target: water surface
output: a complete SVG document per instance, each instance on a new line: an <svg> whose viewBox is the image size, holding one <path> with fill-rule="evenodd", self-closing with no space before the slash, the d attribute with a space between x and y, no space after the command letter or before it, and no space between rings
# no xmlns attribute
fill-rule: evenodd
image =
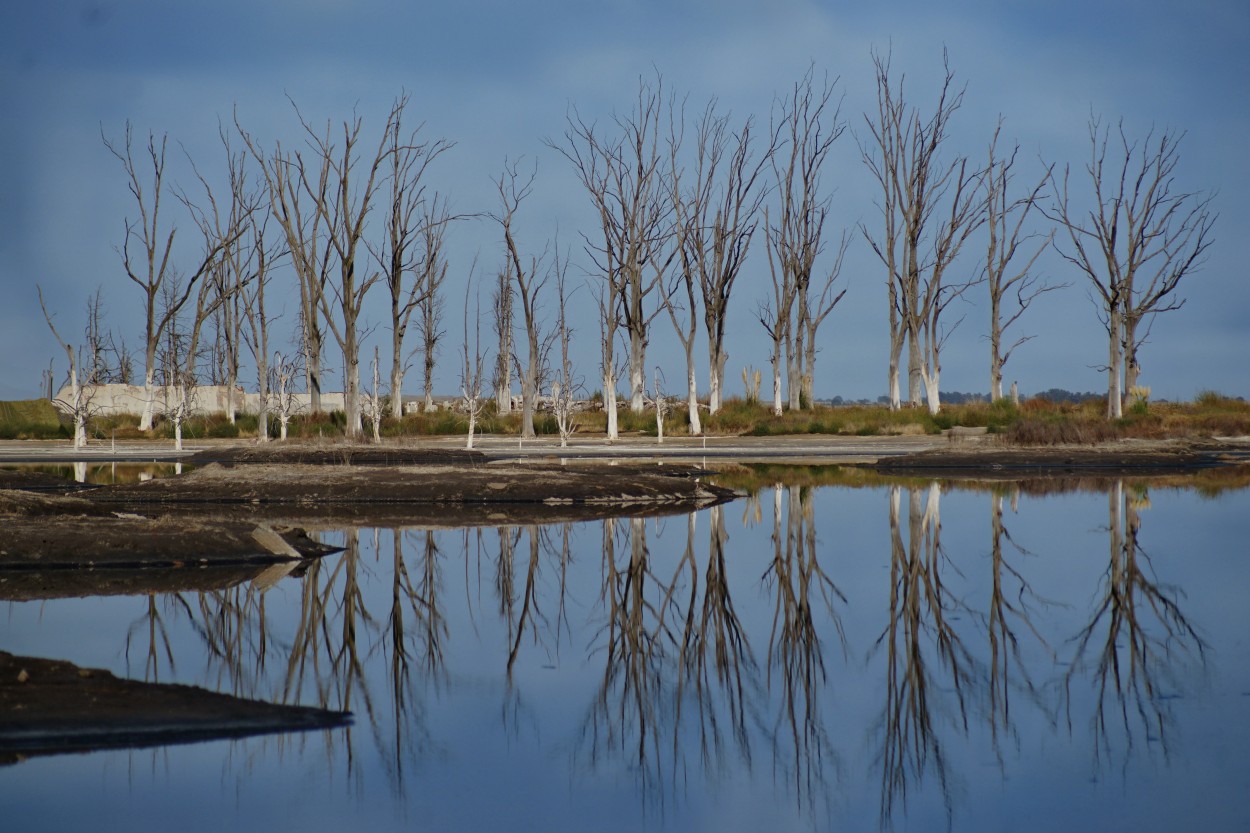
<svg viewBox="0 0 1250 833"><path fill-rule="evenodd" d="M251 698L352 710L356 723L348 730L31 759L0 769L0 805L13 829L166 829L852 830L1246 829L1250 780L1250 563L1250 490L1207 491L1108 481L1075 491L902 482L895 486L766 486L749 499L686 516L495 530L343 529L322 536L348 548L296 576L205 593L0 603L0 650L56 658L148 681L187 683Z"/></svg>

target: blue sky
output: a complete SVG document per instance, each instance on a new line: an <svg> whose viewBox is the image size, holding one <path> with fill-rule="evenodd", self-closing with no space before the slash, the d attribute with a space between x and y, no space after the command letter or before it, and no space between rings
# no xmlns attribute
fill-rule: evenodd
<svg viewBox="0 0 1250 833"><path fill-rule="evenodd" d="M1206 388L1250 396L1250 286L1239 250L1250 219L1250 7L1241 2L917 2L864 3L722 0L515 3L477 0L441 5L383 0L278 0L274 2L25 2L6 3L0 14L0 347L0 399L35 397L41 372L56 357L58 383L65 365L38 309L34 284L42 284L63 333L81 333L86 296L102 285L111 329L139 345L139 290L125 280L117 253L125 216L135 213L119 166L103 146L100 133L119 139L129 119L137 135L169 133L171 178L192 185L178 142L210 177L222 170L216 125L236 108L241 122L264 142L300 140L288 94L312 121L345 119L355 107L373 137L400 90L411 93L410 115L425 122L425 134L457 143L432 171L432 183L465 213L493 210L493 183L507 157L523 156L539 165L535 193L522 209L522 243L537 252L556 234L573 250L573 275L580 283L591 266L576 243L594 218L565 161L543 144L562 134L570 104L592 119L627 108L641 76L660 71L667 86L699 107L712 95L736 115L767 119L774 94L788 89L810 65L839 79L848 131L834 152L826 179L835 188L832 230L874 220L874 192L853 137L875 102L869 51L891 49L916 104L927 107L944 48L968 94L954 124L950 150L981 158L999 112L1006 118L1005 137L1021 144L1021 181L1040 173L1042 159L1080 170L1089 152L1086 123L1091 110L1141 136L1153 126L1186 131L1177 180L1187 190L1216 190L1216 240L1204 269L1186 280L1184 308L1159 319L1142 353L1143 381L1157 397L1188 398ZM1101 391L1105 338L1084 284L1056 256L1038 262L1049 281L1074 285L1044 297L1018 327L1037 336L1014 355L1005 374L1027 393L1052 387ZM875 397L885 392L886 318L884 274L858 236L846 260L849 292L821 330L817 396ZM474 256L489 270L501 257L496 227L474 220L453 228L449 328L436 389L453 392L464 277ZM732 300L728 374L733 394L743 365L767 366L767 344L752 311L767 291L767 264L757 244ZM987 390L986 307L977 294L943 355L944 390ZM652 354L677 392L682 363L666 322L657 318ZM588 304L584 301L579 354L596 355ZM381 293L366 316L385 339ZM295 317L293 294L287 292L285 329ZM181 235L190 243L193 227L178 214ZM961 268L976 270L974 246ZM411 374L405 392L416 393L419 381ZM588 359L582 376L598 373Z"/></svg>

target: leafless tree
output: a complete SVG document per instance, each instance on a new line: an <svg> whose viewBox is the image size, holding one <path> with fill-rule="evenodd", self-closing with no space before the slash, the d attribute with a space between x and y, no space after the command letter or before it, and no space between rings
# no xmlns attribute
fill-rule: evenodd
<svg viewBox="0 0 1250 833"><path fill-rule="evenodd" d="M569 326L567 315L568 307L568 296L566 292L566 274L567 260L561 261L557 245L553 268L557 293L557 320L555 337L559 350L559 365L555 368L551 391L552 406L560 436L561 447L566 447L574 429L573 417L575 400L580 384L574 370L571 353L571 342L574 329Z"/></svg>
<svg viewBox="0 0 1250 833"><path fill-rule="evenodd" d="M269 365L270 379L268 385L271 405L279 420L279 439L285 441L288 436L289 422L302 408L298 397L294 390L294 380L302 371L298 363L303 356L302 352L292 357L276 351Z"/></svg>
<svg viewBox="0 0 1250 833"><path fill-rule="evenodd" d="M1031 271L1037 259L1054 238L1053 230L1045 235L1026 233L1026 223L1051 175L1050 167L1027 194L1016 196L1010 194L1013 169L1019 149L1017 144L1008 155L998 155L997 146L1002 126L1001 116L990 144L985 180L985 208L988 237L985 273L990 299L990 393L992 401L1002 398L1003 368L1014 350L1033 337L1025 334L1004 348L1004 334L1040 295L1063 285L1044 283ZM1012 266L1021 247L1039 239L1040 243L1022 265Z"/></svg>
<svg viewBox="0 0 1250 833"><path fill-rule="evenodd" d="M461 388L463 404L468 417L468 429L466 447L471 450L474 446L474 436L478 417L481 413L483 405L482 399L483 365L480 341L480 313L475 303L473 312L474 326L474 336L472 350L470 350L469 327L469 304L473 278L472 269L466 284L464 308L464 332L462 349L463 367L461 377Z"/></svg>
<svg viewBox="0 0 1250 833"><path fill-rule="evenodd" d="M714 130L711 103L697 126L696 163L691 185L683 184L680 154L684 138L685 121L684 110L670 106L667 180L674 213L673 234L676 267L672 270L671 280L662 293L662 302L684 351L686 366L687 411L690 435L701 435L695 353L695 343L698 333L698 318L695 294L696 273L704 236L695 206L710 203L711 177L705 172L705 163L717 150L716 145L705 138L707 132ZM657 426L662 439L662 421L659 416L660 405L657 400Z"/></svg>
<svg viewBox="0 0 1250 833"><path fill-rule="evenodd" d="M753 119L747 118L736 132L731 130L729 116L718 114L715 99L706 106L695 127L693 170L688 184L682 184L676 141L670 141L670 169L673 186L674 227L682 280L697 282L708 343L709 367L709 413L715 413L721 408L726 360L725 333L730 298L758 224L758 214L768 191L760 176L770 162L777 146L777 134L766 135L767 144L761 152L755 145ZM682 132L684 117L675 115L670 120L670 132L676 139ZM693 321L695 312L692 304L689 313Z"/></svg>
<svg viewBox="0 0 1250 833"><path fill-rule="evenodd" d="M257 376L257 389L259 402L257 432L258 441L267 442L269 438L269 416L271 403L269 358L270 354L269 336L271 319L266 307L265 293L270 277L270 267L282 252L273 250L273 243L265 241L270 214L266 211L254 216L246 237L239 248L239 257L234 267L237 274L247 274L249 279L241 283L239 294L242 315L240 320L247 325L241 328L241 337L251 353Z"/></svg>
<svg viewBox="0 0 1250 833"><path fill-rule="evenodd" d="M261 150L257 141L240 126L236 113L235 124L250 153L260 168L265 181L272 216L281 227L298 281L300 299L299 318L301 361L312 412L321 413L322 370L321 360L324 349L324 332L321 320L321 297L325 294L330 268L330 253L322 212L316 207L330 199L330 167L327 160L321 159L316 172L309 171L301 154L285 150L279 141L271 154Z"/></svg>
<svg viewBox="0 0 1250 833"><path fill-rule="evenodd" d="M389 291L391 340L391 413L396 418L402 417L402 391L405 362L403 342L412 315L426 300L435 279L440 283L447 267L443 242L445 226L452 220L445 202L436 193L429 197L424 179L428 167L454 144L444 139L422 140L420 125L405 135L401 121L410 97L405 93L396 99L386 128L385 150L389 203L383 215L384 232L382 245L369 247L378 263Z"/></svg>
<svg viewBox="0 0 1250 833"><path fill-rule="evenodd" d="M312 155L322 172L315 183L306 176L301 164L301 184L308 196L325 193L326 198L314 199L314 208L321 216L338 274L328 284L330 291L319 294L321 311L343 357L345 430L349 437L357 437L361 431L360 390L360 319L367 293L381 278L380 274L365 274L360 258L366 221L384 177L382 169L388 154L388 138L403 112L398 101L392 108L382 137L371 158L362 158L359 147L363 121L357 114L342 123L342 143L332 140L328 122L325 134L315 131L296 107L296 112L307 134ZM321 183L328 175L330 185L328 192L322 191Z"/></svg>
<svg viewBox="0 0 1250 833"><path fill-rule="evenodd" d="M793 319L780 334L785 340L789 404L792 409L800 408L804 398L810 404L813 395L815 346L809 343L827 312L820 316L815 308L826 303L830 310L842 296L827 289L814 299L812 281L818 258L824 248L824 228L832 197L822 187L822 175L831 149L846 127L840 119L840 103L832 101L836 80L825 79L818 84L811 67L787 96L776 101L772 121L777 151L770 157L777 197L776 215L766 231L771 261L779 274L778 305L775 314L780 312L786 298L791 299ZM830 288L836 279L841 257L824 285Z"/></svg>
<svg viewBox="0 0 1250 833"><path fill-rule="evenodd" d="M520 171L518 162L505 162L504 170L496 184L500 202L499 212L491 217L500 225L504 240L506 264L504 270L520 304L525 332L526 357L524 363L516 356L522 391L522 411L521 438L526 439L535 437L534 416L545 350L539 315L540 296L550 277L543 263L545 257L530 256L527 264L519 251L514 228L515 215L521 204L531 194L537 167L527 174Z"/></svg>
<svg viewBox="0 0 1250 833"><path fill-rule="evenodd" d="M86 385L99 385L111 380L108 356L111 335L103 330L104 305L102 287L98 287L87 299L87 322L84 335L84 344L87 361L82 371L81 382Z"/></svg>
<svg viewBox="0 0 1250 833"><path fill-rule="evenodd" d="M772 292L772 297L758 304L756 316L769 336L772 346L770 357L772 372L772 413L779 417L783 411L782 376L783 362L790 339L795 293L795 287L778 265L770 238L765 247L768 258ZM769 212L766 206L764 213L766 234L771 227L769 223Z"/></svg>
<svg viewBox="0 0 1250 833"><path fill-rule="evenodd" d="M982 173L969 165L967 158L956 156L947 161L941 157L952 117L962 104L964 89L954 89L954 75L946 58L936 106L927 118L906 102L903 77L892 83L890 55L873 54L879 108L874 115L864 114L870 139L860 143L862 159L882 188L882 224L880 234L870 233L865 223L860 229L886 268L890 287L891 348L889 385L892 408L898 408L898 367L903 340L908 344L909 401L919 406L923 389L930 413L939 411L940 351L949 332L942 329L941 315L950 304L964 293L976 280L950 281L947 273L966 241L984 220L984 202L978 195Z"/></svg>
<svg viewBox="0 0 1250 833"><path fill-rule="evenodd" d="M657 433L657 444L662 444L664 439L664 420L668 405L667 398L663 391L663 376L658 365L653 374L653 402L655 410Z"/></svg>
<svg viewBox="0 0 1250 833"><path fill-rule="evenodd" d="M242 289L255 277L246 268L251 250L246 248L243 239L262 200L261 196L249 188L244 154L234 150L228 133L219 126L219 132L227 162L229 197L224 206L220 205L208 181L188 157L191 167L202 186L204 194L202 206L198 204L183 191L178 191L179 199L185 204L200 228L207 248L214 240L228 241L212 263L197 295L196 319L193 329L193 348L197 346L201 329L209 315L215 319L222 344L216 352L224 372L219 382L227 388L226 413L229 422L234 423L236 407L234 392L239 374L243 309Z"/></svg>
<svg viewBox="0 0 1250 833"><path fill-rule="evenodd" d="M599 217L601 240L587 240L587 250L607 285L602 312L615 318L605 325L604 404L614 400L615 381L613 351L617 316L629 340L629 370L632 411L643 411L646 359L650 324L662 307L648 300L654 291L661 288L664 269L656 264L673 256L669 248L672 206L664 186L664 159L659 140L663 111L663 81L657 76L654 84L640 79L637 99L629 114L614 116L611 129L585 122L576 111L570 112L563 142L548 141L549 146L567 158L588 193Z"/></svg>
<svg viewBox="0 0 1250 833"><path fill-rule="evenodd" d="M145 401L139 430L148 431L152 426L156 353L170 321L179 314L224 247L234 241L226 238L211 241L194 267L188 271L162 313L157 309L162 295L177 270L172 262L177 226L166 226L161 213L161 200L164 195L167 136L162 136L159 141L152 132L142 153L143 162L136 158L131 125L127 122L121 146L102 135L105 146L122 164L138 213L138 220L125 219L123 241L119 251L127 278L142 289L145 321L144 379ZM150 177L145 171L150 165Z"/></svg>
<svg viewBox="0 0 1250 833"><path fill-rule="evenodd" d="M442 289L447 273L447 263L444 258L439 264L431 255L436 246L441 253L441 231L445 226L427 226L427 233L431 238L426 245L427 256L424 261L428 268L426 275L426 288L417 307L417 319L416 324L421 344L423 375L423 408L427 413L435 409L433 398L433 378L439 343L445 334L441 324L444 304Z"/></svg>
<svg viewBox="0 0 1250 833"><path fill-rule="evenodd" d="M1124 395L1137 387L1140 368L1137 354L1157 313L1179 309L1185 301L1176 294L1183 279L1203 266L1217 215L1212 208L1213 194L1178 190L1174 179L1183 132L1150 130L1142 142L1129 140L1121 120L1116 126L1113 150L1112 130L1096 116L1089 117L1091 156L1086 168L1094 204L1085 212L1076 207L1069 191L1069 169L1065 167L1061 183L1053 172L1050 180L1058 203L1048 214L1067 232L1068 244L1058 248L1060 255L1088 279L1108 336L1108 419L1121 417Z"/></svg>
<svg viewBox="0 0 1250 833"><path fill-rule="evenodd" d="M73 347L61 337L54 325L43 298L41 287L37 285L36 289L43 314L52 334L67 355L70 393L68 400L54 400L69 412L74 424L74 432L73 445L76 450L86 446L86 424L92 413L93 383L84 384L80 378L80 357ZM89 311L93 308L89 301L88 307Z"/></svg>

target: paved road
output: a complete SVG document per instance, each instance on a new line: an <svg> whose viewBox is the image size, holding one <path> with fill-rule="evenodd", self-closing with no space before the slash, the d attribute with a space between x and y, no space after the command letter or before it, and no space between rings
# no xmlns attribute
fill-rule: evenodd
<svg viewBox="0 0 1250 833"><path fill-rule="evenodd" d="M561 449L558 439L545 437L522 442L513 436L482 436L475 441L475 447L493 459L640 459L694 461L708 460L822 462L865 462L944 446L950 441L940 436L855 437L798 435L781 437L669 437L661 444L651 437L627 437L609 444L604 438L579 437ZM176 451L170 441L138 441L93 443L78 451L65 441L0 441L0 463L134 462L176 462L202 450L244 444L233 440L185 441L183 451ZM403 446L462 448L465 442L461 437L404 438Z"/></svg>

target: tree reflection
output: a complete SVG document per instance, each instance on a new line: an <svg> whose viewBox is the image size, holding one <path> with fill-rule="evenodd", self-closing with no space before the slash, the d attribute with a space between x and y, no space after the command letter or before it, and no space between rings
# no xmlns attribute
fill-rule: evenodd
<svg viewBox="0 0 1250 833"><path fill-rule="evenodd" d="M601 599L607 616L602 633L606 665L583 737L589 744L592 765L615 749L634 758L644 788L664 783L660 723L665 714L664 670L665 648L677 641L669 625L660 615L660 601L666 596L651 569L644 518L630 518L628 523L628 548L624 558L618 561L615 519L605 520L603 528L603 580Z"/></svg>
<svg viewBox="0 0 1250 833"><path fill-rule="evenodd" d="M941 542L940 504L941 486L935 481L926 489L909 488L906 540L901 523L901 487L889 488L889 516L891 539L889 622L876 647L885 646L887 655L886 701L880 725L884 733L881 755L882 777L881 811L883 822L890 820L895 800L904 800L911 781L921 781L930 770L937 779L949 820L953 810L946 754L935 718L944 713L963 734L968 730L967 698L974 683L974 659L953 625L968 609L945 590L942 573L949 566ZM948 694L948 702L934 702L934 695Z"/></svg>
<svg viewBox="0 0 1250 833"><path fill-rule="evenodd" d="M1184 596L1181 588L1155 582L1150 557L1140 545L1141 512L1150 505L1144 491L1126 494L1122 481L1117 480L1108 491L1109 519L1109 564L1103 576L1092 615L1074 639L1075 653L1064 683L1071 729L1071 692L1074 679L1087 672L1092 675L1094 698L1091 726L1096 742L1095 751L1112 754L1114 730L1123 730L1126 754L1134 747L1138 731L1149 741L1156 741L1165 758L1168 754L1171 715L1165 699L1184 688L1182 669L1186 660L1196 660L1205 667L1206 644L1179 605Z"/></svg>
<svg viewBox="0 0 1250 833"><path fill-rule="evenodd" d="M991 568L992 580L987 621L987 632L989 647L989 677L988 682L989 712L992 741L1001 766L1002 760L1000 745L1001 735L1013 735L1011 716L1011 691L1023 691L1033 703L1042 707L1041 688L1034 680L1022 650L1022 636L1029 635L1053 657L1053 651L1035 625L1036 604L1049 604L1033 592L1024 574L1007 557L1005 550L1009 548L1021 557L1032 555L1012 538L1003 521L1003 496L999 491L990 495L991 523ZM1012 502L1013 511L1017 508L1018 490L1014 490Z"/></svg>
<svg viewBox="0 0 1250 833"><path fill-rule="evenodd" d="M755 677L756 665L747 636L733 602L726 568L725 545L728 539L722 506L709 509L709 550L703 573L702 595L695 552L697 512L688 515L686 545L669 592L671 599L683 572L688 570L686 613L681 626L676 700L677 718L672 740L675 755L681 743L680 726L688 713L686 705L692 705L701 763L705 767L719 770L731 745L748 767L751 759L747 719L756 690ZM724 709L723 720L717 705Z"/></svg>
<svg viewBox="0 0 1250 833"><path fill-rule="evenodd" d="M832 745L825 729L821 707L822 689L827 681L822 642L815 612L822 605L835 627L842 649L846 649L845 636L833 600L845 603L846 599L823 569L818 557L814 512L810 491L794 485L788 488L788 506L783 524L781 485L774 488L772 558L764 577L774 592L774 610L768 657L768 685L772 689L775 671L781 694L780 711L771 730L775 763L792 781L796 801L801 804L828 794L824 764L834 757Z"/></svg>
<svg viewBox="0 0 1250 833"><path fill-rule="evenodd" d="M687 515L683 548L672 560L652 555L643 518L603 523L603 576L601 598L605 619L596 642L604 654L604 671L580 737L593 766L619 754L638 777L644 798L665 804L665 788L683 783L691 771L713 777L726 771L730 753L749 768L751 760L750 734L758 691L756 665L746 631L734 603L726 556L727 533L723 509L715 506L704 515L709 521L707 557L698 554L698 512ZM669 581L656 575L659 563L674 563Z"/></svg>

